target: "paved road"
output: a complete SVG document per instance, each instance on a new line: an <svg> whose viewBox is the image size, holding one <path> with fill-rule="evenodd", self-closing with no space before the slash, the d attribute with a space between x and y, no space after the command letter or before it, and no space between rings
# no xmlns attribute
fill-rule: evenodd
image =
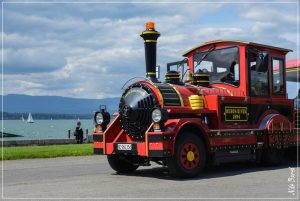
<svg viewBox="0 0 300 201"><path fill-rule="evenodd" d="M4 161L4 175L3 179L4 183L4 198L113 198L177 198L181 200L185 198L283 198L296 198L292 194L288 193L288 179L292 171L290 167L296 170L296 166L295 162L287 161L284 165L274 168L259 167L251 163L236 163L218 166L210 170L205 172L204 176L198 178L187 180L175 180L169 177L166 171L158 166L142 167L134 175L117 175L114 171L110 169L105 156L91 156L87 157L72 157L48 159L32 159L12 161Z"/></svg>

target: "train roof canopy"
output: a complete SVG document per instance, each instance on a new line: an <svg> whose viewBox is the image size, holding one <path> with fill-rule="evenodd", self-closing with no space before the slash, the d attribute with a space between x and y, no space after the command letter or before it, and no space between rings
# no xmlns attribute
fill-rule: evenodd
<svg viewBox="0 0 300 201"><path fill-rule="evenodd" d="M296 59L292 60L286 61L286 77L287 81L296 82L300 82L300 77L299 73L300 69L300 59Z"/></svg>
<svg viewBox="0 0 300 201"><path fill-rule="evenodd" d="M292 59L294 60L290 60L286 61L286 66L287 68L300 67L300 59Z"/></svg>
<svg viewBox="0 0 300 201"><path fill-rule="evenodd" d="M239 40L212 40L214 41L209 41L204 43L189 50L184 53L183 52L183 56L187 56L190 53L197 49L205 46L208 45L222 43L237 43L249 45L259 47L266 48L270 49L277 50L281 51L285 53L292 52L292 50L278 47L267 45L252 42L248 42Z"/></svg>

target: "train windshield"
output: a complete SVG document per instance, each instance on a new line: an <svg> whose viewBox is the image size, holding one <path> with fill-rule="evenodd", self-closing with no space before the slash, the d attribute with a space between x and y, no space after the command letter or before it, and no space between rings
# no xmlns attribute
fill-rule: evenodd
<svg viewBox="0 0 300 201"><path fill-rule="evenodd" d="M201 52L194 54L194 72L205 72L209 73L210 77L210 84L221 83L227 84L235 86L239 86L240 81L239 68L239 56L238 47L232 47L228 48L214 50L211 50L207 52Z"/></svg>

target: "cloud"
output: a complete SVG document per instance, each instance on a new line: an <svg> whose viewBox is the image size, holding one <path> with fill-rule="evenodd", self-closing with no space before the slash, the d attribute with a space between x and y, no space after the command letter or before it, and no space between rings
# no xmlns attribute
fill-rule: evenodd
<svg viewBox="0 0 300 201"><path fill-rule="evenodd" d="M157 63L161 65L162 75L165 73L165 63L183 59L181 53L206 41L218 39L237 39L264 43L296 49L295 40L295 9L293 5L247 4L217 4L189 3L162 3L134 4L136 3L113 4L100 3L92 4L4 4L4 93L23 93L33 95L56 95L73 97L92 98L117 97L121 95L121 87L129 79L136 76L141 77L145 75L145 67L143 42L139 35L144 29L145 21L155 21L157 29L161 32L161 36L158 40L158 50Z"/></svg>
<svg viewBox="0 0 300 201"><path fill-rule="evenodd" d="M249 30L249 36L247 36L249 39L257 42L272 45L294 50L294 52L287 55L287 59L292 59L297 57L297 43L297 2L289 3L278 3L274 2L272 3L267 3L251 4L251 6L248 4L241 4L237 7L235 9L239 10L241 18L247 26L247 30Z"/></svg>
<svg viewBox="0 0 300 201"><path fill-rule="evenodd" d="M53 71L59 68L64 64L64 57L57 52L55 48L48 48L39 47L35 48L24 48L15 50L13 49L5 49L3 53L4 57L4 73L14 73L16 72L20 73L37 72L46 72Z"/></svg>
<svg viewBox="0 0 300 201"><path fill-rule="evenodd" d="M282 23L282 25L292 26L291 29L292 27L295 31L296 27L293 26L297 23L296 12L296 2L293 3L279 4L271 4L255 4L250 7L244 7L243 13L244 13L243 17L254 21L264 21L276 23Z"/></svg>

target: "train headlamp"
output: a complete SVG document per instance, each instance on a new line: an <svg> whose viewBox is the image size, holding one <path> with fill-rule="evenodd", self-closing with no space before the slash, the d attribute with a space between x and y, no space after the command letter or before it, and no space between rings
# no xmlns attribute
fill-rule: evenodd
<svg viewBox="0 0 300 201"><path fill-rule="evenodd" d="M162 115L161 110L157 108L158 109L154 109L152 113L152 118L153 122L157 123L160 122Z"/></svg>
<svg viewBox="0 0 300 201"><path fill-rule="evenodd" d="M152 112L152 121L155 123L164 123L168 118L168 113L166 109L160 108L155 108Z"/></svg>
<svg viewBox="0 0 300 201"><path fill-rule="evenodd" d="M99 111L95 113L94 118L94 122L96 125L100 125L105 127L109 124L110 120L110 114L107 112L103 110L101 111Z"/></svg>
<svg viewBox="0 0 300 201"><path fill-rule="evenodd" d="M102 124L104 120L103 115L101 112L99 112L95 114L95 123L99 125L101 125Z"/></svg>

